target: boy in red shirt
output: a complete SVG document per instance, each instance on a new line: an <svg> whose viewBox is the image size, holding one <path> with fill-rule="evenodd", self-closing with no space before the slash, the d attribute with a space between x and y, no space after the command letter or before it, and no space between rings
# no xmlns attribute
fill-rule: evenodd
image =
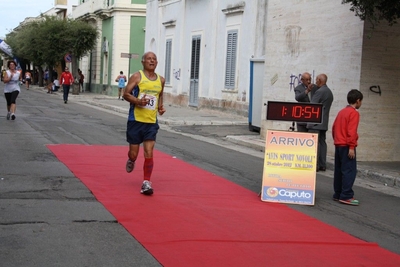
<svg viewBox="0 0 400 267"><path fill-rule="evenodd" d="M335 148L334 188L334 192L333 199L342 203L350 205L359 205L359 201L354 198L354 192L352 188L356 177L357 171L356 150L358 139L358 135L357 130L359 123L360 116L357 110L361 107L363 96L361 92L355 89L353 89L348 92L347 99L349 105L340 111L339 112L333 124L332 132Z"/></svg>

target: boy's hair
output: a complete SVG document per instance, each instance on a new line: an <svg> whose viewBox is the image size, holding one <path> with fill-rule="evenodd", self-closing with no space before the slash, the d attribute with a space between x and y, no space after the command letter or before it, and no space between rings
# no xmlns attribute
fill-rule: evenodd
<svg viewBox="0 0 400 267"><path fill-rule="evenodd" d="M347 97L348 104L355 104L359 98L360 101L364 100L363 99L363 95L360 91L356 89L353 89L348 92Z"/></svg>

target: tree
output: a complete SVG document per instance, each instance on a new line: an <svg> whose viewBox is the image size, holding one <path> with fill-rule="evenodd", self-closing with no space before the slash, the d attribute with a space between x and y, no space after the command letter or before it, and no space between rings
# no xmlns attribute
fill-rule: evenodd
<svg viewBox="0 0 400 267"><path fill-rule="evenodd" d="M23 59L34 62L35 66L42 66L44 63L51 67L62 61L67 52L79 59L94 48L96 44L98 34L97 30L85 22L71 19L60 19L54 16L42 16L41 19L27 23L21 27L18 31L14 31L7 35L6 39L13 52L14 56Z"/></svg>
<svg viewBox="0 0 400 267"><path fill-rule="evenodd" d="M400 0L342 0L342 4L350 3L353 6L349 9L354 12L356 16L360 17L361 20L367 20L371 22L373 26L379 23L380 21L385 20L391 25L395 24L400 17Z"/></svg>

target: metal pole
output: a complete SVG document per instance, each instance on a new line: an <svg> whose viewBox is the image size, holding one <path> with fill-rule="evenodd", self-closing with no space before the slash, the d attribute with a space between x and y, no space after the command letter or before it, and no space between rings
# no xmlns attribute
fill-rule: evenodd
<svg viewBox="0 0 400 267"><path fill-rule="evenodd" d="M89 72L88 70L89 75L89 79L88 83L89 89L88 87L90 93L91 91L92 75L92 59L93 51L90 52L89 65Z"/></svg>

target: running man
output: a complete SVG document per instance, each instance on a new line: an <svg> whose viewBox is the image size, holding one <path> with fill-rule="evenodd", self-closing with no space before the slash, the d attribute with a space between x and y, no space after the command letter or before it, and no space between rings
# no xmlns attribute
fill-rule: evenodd
<svg viewBox="0 0 400 267"><path fill-rule="evenodd" d="M130 77L124 93L124 99L130 102L130 107L127 125L127 141L129 145L128 159L126 165L126 171L129 173L133 171L139 151L140 144L143 143L144 155L145 160L143 168L144 172L144 178L140 193L147 195L152 195L153 191L150 180L153 169L153 152L159 127L157 119L157 112L162 116L166 111L163 106L163 92L165 79L155 72L158 63L156 55L152 52L146 52L142 58L143 69L135 73Z"/></svg>

